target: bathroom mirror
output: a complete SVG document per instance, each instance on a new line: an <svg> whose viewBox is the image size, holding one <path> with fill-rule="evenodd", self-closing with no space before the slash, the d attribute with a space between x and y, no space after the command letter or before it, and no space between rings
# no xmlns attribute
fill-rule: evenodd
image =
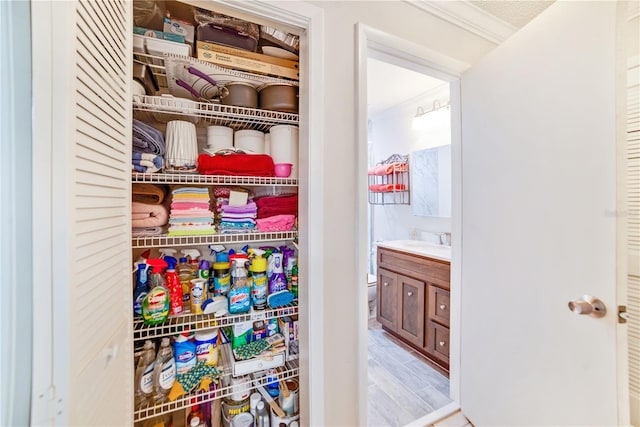
<svg viewBox="0 0 640 427"><path fill-rule="evenodd" d="M451 177L452 173L451 166L451 144L411 152L411 198L412 213L417 216L440 217L451 217Z"/></svg>

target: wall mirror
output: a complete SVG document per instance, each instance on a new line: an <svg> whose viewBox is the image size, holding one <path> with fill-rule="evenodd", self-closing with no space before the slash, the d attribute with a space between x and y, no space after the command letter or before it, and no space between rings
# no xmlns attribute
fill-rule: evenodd
<svg viewBox="0 0 640 427"><path fill-rule="evenodd" d="M412 214L417 216L440 217L451 217L451 177L452 173L451 164L451 144L411 152L411 182L412 186L411 197Z"/></svg>

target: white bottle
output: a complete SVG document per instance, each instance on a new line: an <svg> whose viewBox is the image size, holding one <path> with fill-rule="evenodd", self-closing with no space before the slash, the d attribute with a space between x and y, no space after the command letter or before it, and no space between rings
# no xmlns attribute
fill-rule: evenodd
<svg viewBox="0 0 640 427"><path fill-rule="evenodd" d="M135 373L135 406L138 407L152 400L153 394L153 372L155 364L155 347L152 341L147 340L144 345Z"/></svg>
<svg viewBox="0 0 640 427"><path fill-rule="evenodd" d="M256 411L256 418L255 427L270 427L270 421L269 416L266 409L263 401L257 402Z"/></svg>
<svg viewBox="0 0 640 427"><path fill-rule="evenodd" d="M161 402L165 401L176 379L176 367L175 360L173 356L173 350L170 344L169 338L164 337L161 342L161 345L156 358L155 363L153 381L153 387L156 402Z"/></svg>

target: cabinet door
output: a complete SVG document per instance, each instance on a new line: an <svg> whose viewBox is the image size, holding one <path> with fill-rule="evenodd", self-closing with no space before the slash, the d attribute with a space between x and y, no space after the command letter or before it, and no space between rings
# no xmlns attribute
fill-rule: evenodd
<svg viewBox="0 0 640 427"><path fill-rule="evenodd" d="M425 282L404 276L398 274L397 278L398 284L398 296L400 304L399 309L399 321L397 327L397 333L407 340L416 345L422 347L424 342L425 301L425 290L426 286Z"/></svg>
<svg viewBox="0 0 640 427"><path fill-rule="evenodd" d="M429 284L428 305L428 317L446 326L450 326L450 302L449 291L440 288Z"/></svg>
<svg viewBox="0 0 640 427"><path fill-rule="evenodd" d="M398 294L397 285L397 274L382 269L378 269L378 278L377 283L378 287L377 310L377 319L382 325L391 330L396 331L398 308L397 298Z"/></svg>

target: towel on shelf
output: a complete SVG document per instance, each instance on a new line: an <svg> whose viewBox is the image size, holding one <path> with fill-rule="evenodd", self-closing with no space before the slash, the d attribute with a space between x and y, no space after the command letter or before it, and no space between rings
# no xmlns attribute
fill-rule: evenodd
<svg viewBox="0 0 640 427"><path fill-rule="evenodd" d="M167 208L163 205L139 203L140 202L132 202L132 227L155 227L167 224L168 216Z"/></svg>
<svg viewBox="0 0 640 427"><path fill-rule="evenodd" d="M133 118L133 128L132 135L133 151L136 152L149 153L161 156L165 154L165 141L162 132L150 125Z"/></svg>
<svg viewBox="0 0 640 427"><path fill-rule="evenodd" d="M273 196L266 196L255 199L258 209L258 218L265 218L278 215L292 215L297 216L298 212L298 194L293 195Z"/></svg>
<svg viewBox="0 0 640 427"><path fill-rule="evenodd" d="M198 170L200 174L207 175L253 176L272 177L275 175L274 170L274 163L271 156L262 154L257 155L239 154L218 155L212 156L205 154L198 155Z"/></svg>
<svg viewBox="0 0 640 427"><path fill-rule="evenodd" d="M374 175L379 176L402 172L408 172L408 163L393 162L388 164L382 164L371 167L368 171L368 175Z"/></svg>
<svg viewBox="0 0 640 427"><path fill-rule="evenodd" d="M161 235L163 232L163 228L158 226L156 227L132 227L132 237L152 237Z"/></svg>
<svg viewBox="0 0 640 427"><path fill-rule="evenodd" d="M213 213L210 209L210 204L209 189L201 187L177 187L172 192L172 201L170 205L171 211L169 221L168 236L191 236L215 234L215 227L213 221Z"/></svg>
<svg viewBox="0 0 640 427"><path fill-rule="evenodd" d="M295 215L277 215L269 217L256 220L257 229L262 232L290 231L292 230L295 220Z"/></svg>
<svg viewBox="0 0 640 427"><path fill-rule="evenodd" d="M167 194L167 187L163 185L158 185L142 183L134 183L132 186L132 201L141 203L150 204L162 204Z"/></svg>
<svg viewBox="0 0 640 427"><path fill-rule="evenodd" d="M369 186L369 188L372 192L387 192L402 191L406 191L406 187L407 188L405 184L373 184Z"/></svg>

